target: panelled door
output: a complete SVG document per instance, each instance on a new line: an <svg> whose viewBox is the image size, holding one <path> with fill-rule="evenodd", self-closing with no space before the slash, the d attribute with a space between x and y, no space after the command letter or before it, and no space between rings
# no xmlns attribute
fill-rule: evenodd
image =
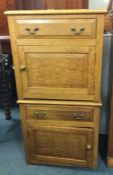
<svg viewBox="0 0 113 175"><path fill-rule="evenodd" d="M91 47L77 47L73 46L69 47L57 46L53 47L41 46L19 46L19 63L20 65L19 69L19 73L21 77L22 88L23 94L23 98L47 99L57 99L80 100L94 100L95 92L95 83L94 85L95 79L95 48Z"/></svg>
<svg viewBox="0 0 113 175"><path fill-rule="evenodd" d="M29 138L29 145L30 159L35 161L33 161L33 163L37 162L42 163L62 164L70 164L75 165L73 164L84 166L88 166L88 167L92 166L93 154L92 154L94 150L93 149L93 131L92 129L74 128L69 127L47 126L42 125L42 126L36 124L34 125L30 124L28 132Z"/></svg>

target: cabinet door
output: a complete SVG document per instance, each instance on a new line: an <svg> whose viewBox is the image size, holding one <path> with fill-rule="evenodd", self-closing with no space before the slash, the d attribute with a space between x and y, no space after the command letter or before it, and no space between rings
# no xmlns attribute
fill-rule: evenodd
<svg viewBox="0 0 113 175"><path fill-rule="evenodd" d="M49 46L51 47L43 46L20 46L19 49L19 60L20 66L19 70L21 78L22 83L23 97L26 98L49 99L57 99L80 100L94 100L95 90L94 86L95 80L95 52L94 48L84 47L77 47L73 46L69 47L55 47Z"/></svg>
<svg viewBox="0 0 113 175"><path fill-rule="evenodd" d="M68 127L46 126L30 125L29 128L28 132L29 138L28 138L30 158L30 163L34 163L61 164L66 164L82 166L86 166L90 167L92 166L93 150L93 130L91 129L74 128Z"/></svg>

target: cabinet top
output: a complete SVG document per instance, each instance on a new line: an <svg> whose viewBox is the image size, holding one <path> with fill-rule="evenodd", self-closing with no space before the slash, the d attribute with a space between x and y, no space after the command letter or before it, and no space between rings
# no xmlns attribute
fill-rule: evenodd
<svg viewBox="0 0 113 175"><path fill-rule="evenodd" d="M47 13L47 15L51 14L49 15L54 14L104 14L108 11L104 10L94 10L84 9L70 10L65 9L67 10L59 10L49 9L47 10L15 10L17 11L13 10L9 11L5 11L4 14L9 15L39 15L37 14L41 15L39 14L44 15L42 14L46 15Z"/></svg>

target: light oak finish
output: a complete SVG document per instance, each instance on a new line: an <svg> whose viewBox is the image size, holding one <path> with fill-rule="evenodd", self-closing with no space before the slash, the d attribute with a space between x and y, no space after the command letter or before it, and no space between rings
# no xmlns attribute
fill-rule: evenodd
<svg viewBox="0 0 113 175"><path fill-rule="evenodd" d="M93 130L91 129L82 129L69 127L49 126L48 127L44 126L32 125L32 123L29 127L29 133L31 148L32 160L35 160L43 163L47 163L52 162L56 164L74 164L84 166L91 166L92 159L93 145ZM54 144L54 148L53 150L53 146Z"/></svg>
<svg viewBox="0 0 113 175"><path fill-rule="evenodd" d="M96 19L88 19L87 21L84 19L58 19L54 20L50 19L49 20L37 19L18 19L15 21L16 29L16 33L18 38L23 38L27 37L33 38L34 36L34 35L38 37L44 36L48 36L48 38L52 38L50 37L54 36L57 38L64 36L67 38L67 36L73 36L79 38L95 38L96 34Z"/></svg>
<svg viewBox="0 0 113 175"><path fill-rule="evenodd" d="M44 164L72 165L81 166L85 166L95 168L97 164L98 152L98 139L99 121L101 102L101 97L100 93L101 81L102 44L104 20L104 15L105 11L77 10L45 10L40 11L14 11L5 12L8 16L8 20L11 39L17 88L21 114L23 133L26 155L26 159L28 163L35 164L39 163Z"/></svg>
<svg viewBox="0 0 113 175"><path fill-rule="evenodd" d="M71 10L57 10L49 9L47 10L26 10L12 11L6 11L5 14L8 15L15 15L13 16L18 15L35 15L39 14L37 15L44 14L42 15L55 14L59 14L57 15L61 14L65 14L63 15L68 14L72 14L70 15L75 14L81 14L79 15L84 14L89 14L87 15L92 14L104 14L108 11L106 10L89 10L85 9Z"/></svg>
<svg viewBox="0 0 113 175"><path fill-rule="evenodd" d="M81 101L65 101L59 100L61 101L51 100L27 100L23 99L25 100L18 100L17 103L20 104L32 104L41 105L39 104L49 105L53 104L54 105L59 105L57 104L61 105L65 105L74 106L72 105L77 106L75 105L82 106L88 106L101 107L102 105L101 101L100 103L89 102L85 102L85 103Z"/></svg>
<svg viewBox="0 0 113 175"><path fill-rule="evenodd" d="M58 105L59 106L47 105L41 105L43 106L39 105L38 106L36 105L31 105L26 106L26 114L27 112L26 116L29 121L29 119L38 120L44 120L48 121L51 120L55 120L68 121L66 122L70 121L74 121L72 122L79 121L81 122L86 121L93 122L94 118L94 108L86 108L86 107L84 108L80 106L76 106L72 107L68 106L62 108L62 107Z"/></svg>
<svg viewBox="0 0 113 175"><path fill-rule="evenodd" d="M95 68L95 52L94 48L89 47L77 47L73 46L63 47L48 47L38 46L40 47L34 46L19 46L18 51L19 49L20 60L21 64L20 65L20 74L22 83L23 91L23 97L26 98L52 99L83 100L94 100L95 93L96 93L94 88ZM61 60L61 56L62 54L62 58ZM52 76L51 74L52 71Z"/></svg>

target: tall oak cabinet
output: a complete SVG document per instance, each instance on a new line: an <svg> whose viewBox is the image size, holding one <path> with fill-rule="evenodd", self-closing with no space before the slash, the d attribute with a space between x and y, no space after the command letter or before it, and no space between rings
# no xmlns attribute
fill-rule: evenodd
<svg viewBox="0 0 113 175"><path fill-rule="evenodd" d="M92 167L96 167L98 154L98 137L99 121L101 101L100 91L101 89L101 76L102 54L104 15L105 11L93 10L38 10L34 11L8 11L4 13L8 16L9 30L10 30L12 50L18 95L18 102L20 105L22 123L26 157L27 162L31 164L37 163L48 164L71 165Z"/></svg>

